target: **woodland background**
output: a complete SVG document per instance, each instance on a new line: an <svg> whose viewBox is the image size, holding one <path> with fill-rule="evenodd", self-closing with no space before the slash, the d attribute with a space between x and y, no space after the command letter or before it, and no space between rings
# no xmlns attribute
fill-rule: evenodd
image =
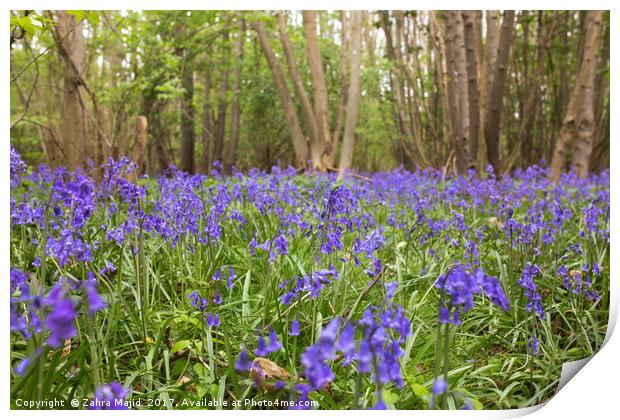
<svg viewBox="0 0 620 420"><path fill-rule="evenodd" d="M156 173L173 164L189 172L207 172L221 165L224 172L290 165L318 170L372 172L403 165L409 169L435 167L454 173L483 169L490 163L498 173L539 163L550 164L555 177L571 166L580 176L609 167L610 115L609 76L610 34L609 11L182 11L19 11L11 11L11 142L28 162L75 168L92 162L96 165L127 154L147 173Z"/></svg>

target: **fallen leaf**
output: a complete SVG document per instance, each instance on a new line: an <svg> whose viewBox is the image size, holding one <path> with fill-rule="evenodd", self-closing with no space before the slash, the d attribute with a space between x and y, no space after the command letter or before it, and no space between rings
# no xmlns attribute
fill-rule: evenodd
<svg viewBox="0 0 620 420"><path fill-rule="evenodd" d="M63 358L67 357L70 353L71 349L71 339L66 339L64 343L64 345L63 349L61 353L61 357Z"/></svg>
<svg viewBox="0 0 620 420"><path fill-rule="evenodd" d="M250 371L250 377L255 383L259 387L264 390L271 390L275 389L274 384L275 381L280 380L286 381L290 379L290 374L284 369L272 361L261 357L256 357L253 362Z"/></svg>

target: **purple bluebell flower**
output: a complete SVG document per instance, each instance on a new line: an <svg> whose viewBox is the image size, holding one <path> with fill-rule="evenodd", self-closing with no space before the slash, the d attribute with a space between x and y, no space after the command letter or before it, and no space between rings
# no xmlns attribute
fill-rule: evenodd
<svg viewBox="0 0 620 420"><path fill-rule="evenodd" d="M236 277L236 276L233 270L232 265L229 265L229 275L227 279L227 287L228 289L232 289L234 285L234 283L233 283Z"/></svg>
<svg viewBox="0 0 620 420"><path fill-rule="evenodd" d="M276 333L274 329L270 327L270 331L268 340L268 344L264 336L259 336L257 344L257 349L255 350L255 354L261 357L265 357L269 355L282 349L282 345L279 341Z"/></svg>
<svg viewBox="0 0 620 420"><path fill-rule="evenodd" d="M72 300L63 296L61 291L57 296L52 297L52 303L51 301L52 310L47 316L45 322L45 326L51 333L47 341L51 347L57 348L64 344L64 340L74 337L77 333L75 322L77 315Z"/></svg>
<svg viewBox="0 0 620 420"><path fill-rule="evenodd" d="M289 333L289 335L294 336L299 336L300 332L300 326L299 322L297 318L294 318L291 324L291 329Z"/></svg>
<svg viewBox="0 0 620 420"><path fill-rule="evenodd" d="M241 351L235 363L235 368L238 372L249 371L251 371L250 370L252 366L252 362L245 348L242 347Z"/></svg>
<svg viewBox="0 0 620 420"><path fill-rule="evenodd" d="M92 317L99 311L105 308L106 305L101 298L97 290L97 281L94 274L92 272L88 272L88 278L85 285L85 291L88 311L88 315Z"/></svg>
<svg viewBox="0 0 620 420"><path fill-rule="evenodd" d="M99 387L95 392L93 401L89 404L89 408L95 410L126 410L128 408L124 400L128 396L129 391L123 387L117 382L114 381L106 385Z"/></svg>
<svg viewBox="0 0 620 420"><path fill-rule="evenodd" d="M461 314L465 314L474 307L474 296L477 294L482 294L489 298L493 304L505 311L509 311L510 305L497 278L486 275L480 268L473 274L467 271L464 267L457 265L446 274L439 277L436 284L443 294L439 309L439 319L440 323L448 323L459 324Z"/></svg>
<svg viewBox="0 0 620 420"><path fill-rule="evenodd" d="M542 273L537 266L527 262L518 281L518 285L524 289L524 292L527 299L526 311L535 313L539 318L544 319L545 315L541 301L541 297L538 292L536 284L534 280Z"/></svg>
<svg viewBox="0 0 620 420"><path fill-rule="evenodd" d="M215 314L210 313L206 314L206 320L207 326L214 328L217 328L220 324L219 318L219 314Z"/></svg>
<svg viewBox="0 0 620 420"><path fill-rule="evenodd" d="M448 385L446 381L443 377L436 377L433 383L432 390L432 391L434 395L439 395L445 393L448 389Z"/></svg>

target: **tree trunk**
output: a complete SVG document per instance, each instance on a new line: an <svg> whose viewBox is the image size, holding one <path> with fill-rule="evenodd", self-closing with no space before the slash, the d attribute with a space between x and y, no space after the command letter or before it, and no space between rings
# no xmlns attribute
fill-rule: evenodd
<svg viewBox="0 0 620 420"><path fill-rule="evenodd" d="M500 15L499 11L493 10L486 11L486 28L487 34L485 70L485 83L484 108L487 112L492 87L495 65L499 43Z"/></svg>
<svg viewBox="0 0 620 420"><path fill-rule="evenodd" d="M575 154L580 156L573 159L573 165L580 165L576 169L579 176L585 176L587 172L587 161L591 152L591 142L593 126L593 118L591 112L591 105L587 102L592 102L594 77L602 17L602 11L588 11L587 21L586 48L584 48L584 54L573 90L554 149L551 166L552 172L552 181L558 181L564 168L569 144L576 136Z"/></svg>
<svg viewBox="0 0 620 420"><path fill-rule="evenodd" d="M341 30L341 65L340 71L341 75L340 84L340 94L336 116L336 123L331 137L332 137L337 145L339 140L345 111L345 107L347 99L347 73L348 41L348 26L346 14L346 11L342 10L338 13L340 14Z"/></svg>
<svg viewBox="0 0 620 420"><path fill-rule="evenodd" d="M181 169L190 173L194 173L195 169L195 115L193 101L194 82L193 81L193 63L188 51L183 48L182 53L183 60L181 74L182 87L184 91L181 103Z"/></svg>
<svg viewBox="0 0 620 420"><path fill-rule="evenodd" d="M55 28L56 39L60 41L59 52L64 64L63 69L63 80L64 84L63 103L61 114L62 147L64 155L64 161L68 169L73 171L85 162L88 155L88 144L86 114L84 107L84 88L80 82L84 72L86 49L84 38L82 31L83 23L77 23L75 17L64 11L57 12L58 22Z"/></svg>
<svg viewBox="0 0 620 420"><path fill-rule="evenodd" d="M537 48L536 67L533 75L525 80L526 90L526 98L517 135L517 145L516 150L520 147L520 153L523 161L521 166L528 166L532 163L530 157L532 155L531 132L534 121L539 109L540 87L544 77L546 54L549 42L550 28L545 28L542 22L542 12L539 12L539 21L537 31ZM506 170L510 169L509 165Z"/></svg>
<svg viewBox="0 0 620 420"><path fill-rule="evenodd" d="M349 89L346 107L346 117L342 148L338 173L338 179L342 179L346 170L350 167L352 159L355 139L355 130L357 125L357 121L360 99L361 48L362 40L362 22L364 13L361 11L352 11L352 17L351 40L350 50Z"/></svg>
<svg viewBox="0 0 620 420"><path fill-rule="evenodd" d="M446 56L447 82L447 88L449 103L449 111L453 129L453 136L451 141L455 156L456 166L457 173L464 173L466 169L466 154L464 149L461 135L462 131L462 123L459 104L458 90L458 79L456 75L457 59L457 49L455 43L454 17L453 12L443 12L445 31Z"/></svg>
<svg viewBox="0 0 620 420"><path fill-rule="evenodd" d="M257 21L254 25L260 44L272 73L277 90L280 97L288 125L291 135L293 145L298 162L302 167L306 167L309 157L308 143L302 131L297 114L296 114L293 103L280 66L271 47L264 25L263 21Z"/></svg>
<svg viewBox="0 0 620 420"><path fill-rule="evenodd" d="M209 74L207 69L207 74L205 75L204 86L204 100L202 110L202 145L203 149L202 166L201 164L202 171L206 173L210 171L211 167L211 145L213 142L213 127L210 102L211 82L210 74Z"/></svg>
<svg viewBox="0 0 620 420"><path fill-rule="evenodd" d="M146 170L144 166L145 162L144 158L145 158L147 149L148 133L148 122L145 116L140 115L136 117L135 138L133 149L131 151L131 160L137 164L138 168L138 173L142 173Z"/></svg>
<svg viewBox="0 0 620 420"><path fill-rule="evenodd" d="M241 17L238 36L236 44L236 63L233 87L234 99L232 107L231 124L231 135L230 142L225 159L224 169L227 174L231 174L232 168L236 160L236 150L239 138L241 112L240 91L243 63L243 39L245 36L246 27L245 26L245 20Z"/></svg>
<svg viewBox="0 0 620 420"><path fill-rule="evenodd" d="M413 163L423 167L429 166L429 161L426 155L425 147L421 139L406 117L405 113L406 105L404 92L406 84L404 82L403 75L412 87L416 86L412 76L409 72L398 49L393 45L390 25L391 25L388 10L381 13L381 25L385 35L387 55L391 62L395 65L396 69L394 76L395 81L393 90L397 101L397 112L405 135L409 142L414 144L417 150L417 154L412 150L410 145L404 142L400 143Z"/></svg>
<svg viewBox="0 0 620 420"><path fill-rule="evenodd" d="M312 81L314 105L314 111L317 122L320 140L325 146L325 150L321 165L318 169L322 170L329 166L332 166L336 151L336 145L330 134L328 110L328 101L326 85L322 62L320 52L319 40L317 35L316 20L316 11L303 11L303 23L307 46L308 59Z"/></svg>
<svg viewBox="0 0 620 420"><path fill-rule="evenodd" d="M322 161L326 146L319 134L319 128L315 114L297 67L296 61L293 52L293 48L287 33L286 22L283 12L277 12L276 15L280 38L292 81L296 94L300 100L302 112L310 135L310 156L312 163L312 167L318 169L322 168L323 163Z"/></svg>
<svg viewBox="0 0 620 420"><path fill-rule="evenodd" d="M579 111L579 115L576 122L577 135L575 141L575 148L572 161L572 164L577 175L583 178L587 176L589 167L590 159L593 147L595 126L594 113L594 91L596 74L597 54L600 43L600 37L603 11L588 11L586 21L586 43L582 62L582 66L586 73Z"/></svg>
<svg viewBox="0 0 620 420"><path fill-rule="evenodd" d="M469 167L477 170L478 152L478 142L480 127L479 104L478 77L478 58L476 54L476 47L478 40L476 36L475 17L475 12L471 11L463 12L465 28L465 40L467 64L468 87L469 119L470 126L468 140L468 149Z"/></svg>
<svg viewBox="0 0 620 420"><path fill-rule="evenodd" d="M435 62L437 77L440 89L442 113L445 129L444 131L445 135L444 139L448 145L452 145L453 141L453 122L451 117L450 102L450 95L448 91L448 76L446 64L446 54L445 41L439 24L437 18L437 11L430 11L429 16L431 32L434 39L433 46L435 50Z"/></svg>
<svg viewBox="0 0 620 420"><path fill-rule="evenodd" d="M222 163L223 155L224 140L226 128L226 121L228 102L227 100L229 75L228 62L224 66L220 88L217 123L217 130L216 134L213 161L219 161L220 165ZM223 34L224 52L227 61L229 50L228 46L229 34L226 30Z"/></svg>
<svg viewBox="0 0 620 420"><path fill-rule="evenodd" d="M465 43L464 27L461 12L452 12L455 25L456 68L457 84L459 107L460 130L458 134L458 141L461 145L459 150L465 155L461 157L469 165L471 165L471 153L469 150L470 126L470 114L468 92L467 50Z"/></svg>
<svg viewBox="0 0 620 420"><path fill-rule="evenodd" d="M515 12L512 10L505 10L503 16L499 42L494 70L493 81L491 87L489 99L489 105L485 123L485 136L488 160L497 173L499 169L499 163L500 129L502 106L503 95L509 55L514 25L514 20Z"/></svg>

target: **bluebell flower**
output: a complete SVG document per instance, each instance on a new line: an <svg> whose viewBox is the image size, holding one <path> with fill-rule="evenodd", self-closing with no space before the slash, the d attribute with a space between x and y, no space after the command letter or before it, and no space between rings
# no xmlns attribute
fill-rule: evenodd
<svg viewBox="0 0 620 420"><path fill-rule="evenodd" d="M432 390L432 391L434 395L439 395L445 393L448 389L448 385L446 381L443 377L436 377L433 383Z"/></svg>
<svg viewBox="0 0 620 420"><path fill-rule="evenodd" d="M270 330L268 343L264 336L259 336L257 345L257 349L255 350L255 354L261 357L265 357L269 355L282 349L282 345L279 341L276 332L271 327Z"/></svg>
<svg viewBox="0 0 620 420"><path fill-rule="evenodd" d="M47 316L45 320L45 326L51 333L47 341L51 347L57 348L64 344L64 340L74 337L77 333L75 322L77 315L72 301L70 298L66 298L61 295L57 298L53 300L52 306L52 310Z"/></svg>
<svg viewBox="0 0 620 420"><path fill-rule="evenodd" d="M87 304L88 315L92 317L100 310L104 309L106 305L101 298L97 290L97 280L92 272L88 272L88 278L86 282L85 289Z"/></svg>
<svg viewBox="0 0 620 420"><path fill-rule="evenodd" d="M251 371L250 370L252 366L252 362L245 348L242 347L241 351L235 363L235 368L238 372L249 371Z"/></svg>
<svg viewBox="0 0 620 420"><path fill-rule="evenodd" d="M300 326L299 322L297 318L294 318L291 324L291 329L289 333L289 335L294 336L299 336L300 332Z"/></svg>
<svg viewBox="0 0 620 420"><path fill-rule="evenodd" d="M527 262L518 281L518 285L524 289L524 292L527 299L526 311L535 313L539 318L544 319L545 315L543 307L542 308L541 298L537 290L536 282L533 280L541 274L540 270L537 266Z"/></svg>
<svg viewBox="0 0 620 420"><path fill-rule="evenodd" d="M106 385L101 386L95 391L94 398L89 407L90 409L97 410L124 410L128 408L124 401L127 396L129 391L123 387L117 382L114 381Z"/></svg>

